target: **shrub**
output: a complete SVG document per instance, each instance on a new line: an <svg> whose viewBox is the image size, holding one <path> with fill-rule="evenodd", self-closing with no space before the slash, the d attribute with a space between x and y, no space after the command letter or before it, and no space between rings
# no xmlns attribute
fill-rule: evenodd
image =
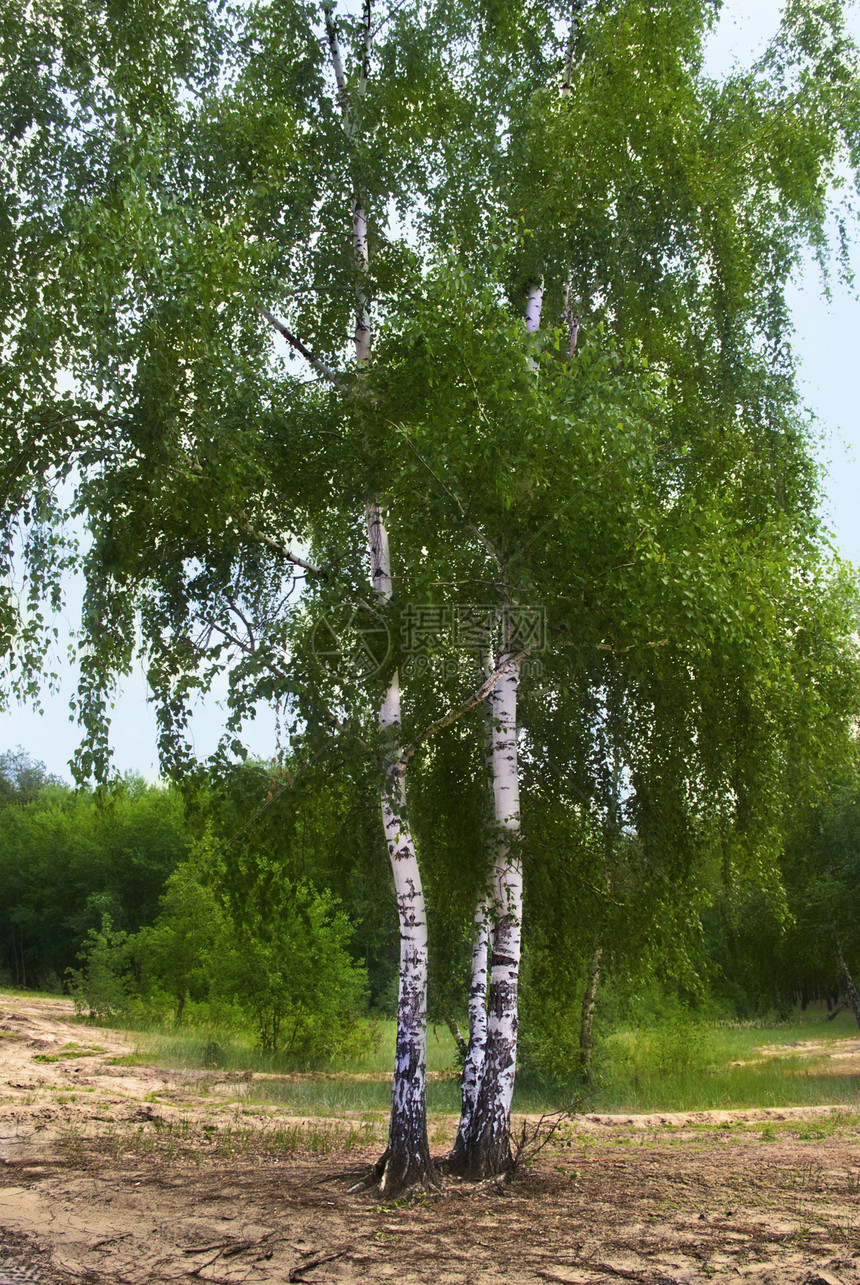
<svg viewBox="0 0 860 1285"><path fill-rule="evenodd" d="M84 1013L92 1019L109 1020L116 1017L128 1009L132 993L135 988L129 972L132 954L132 940L126 932L114 930L110 916L104 913L100 929L90 929L78 957L84 967L67 970L68 986L78 1013Z"/></svg>

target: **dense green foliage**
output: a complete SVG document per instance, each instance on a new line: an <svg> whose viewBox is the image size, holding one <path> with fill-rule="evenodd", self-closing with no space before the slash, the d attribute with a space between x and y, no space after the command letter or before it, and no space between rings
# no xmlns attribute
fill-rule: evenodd
<svg viewBox="0 0 860 1285"><path fill-rule="evenodd" d="M248 782L235 777L232 793L203 792L186 804L177 792L130 779L107 797L74 791L46 777L43 767L21 752L0 758L0 887L3 895L2 962L6 982L28 986L67 984L82 1008L94 1016L202 1021L251 1030L263 1048L308 1059L353 1051L369 1038L366 1024L368 963L389 1000L395 964L386 948L391 932L376 898L363 898L358 868L341 862L336 847L345 819L316 798L309 816L293 817L292 829L276 797L262 816L242 809ZM361 929L358 935L331 890L317 891L313 881L336 882L340 870L346 893L356 889L348 908ZM281 828L280 843L271 844L272 827ZM249 765L247 774L265 771Z"/></svg>
<svg viewBox="0 0 860 1285"><path fill-rule="evenodd" d="M176 793L131 778L106 801L86 792L78 793L46 776L41 766L20 755L15 770L7 753L0 763L4 785L0 790L0 966L7 981L19 985L58 986L88 931L99 927L107 914L119 931L134 932L154 920L166 879L187 854L189 841L182 802Z"/></svg>
<svg viewBox="0 0 860 1285"><path fill-rule="evenodd" d="M360 1056L371 1036L363 1017L369 1009L384 1016L392 1014L396 989L396 929L383 894L372 814L363 833L359 783L352 801L340 777L324 793L318 781L299 798L285 790L286 770L252 763L195 800L189 816L177 793L131 781L109 801L67 789L21 752L1 757L0 852L4 894L4 980L9 984L68 986L83 1008L101 1018L202 1029L228 1046L233 1032L303 1063ZM720 848L683 883L670 883L668 870L645 859L632 835L577 831L574 818L529 835L528 944L523 979L522 1044L524 1091L577 1096L581 1000L596 930L609 943L597 1006L593 1100L622 1091L628 1061L639 1059L654 1079L648 1102L662 1073L652 1065L661 1048L680 1076L701 1045L708 1022L787 1015L795 1005L835 998L840 984L832 934L836 928L851 973L860 974L855 908L860 830L856 785L848 782L826 802L799 814L781 865L782 879L768 891L750 877L733 885L722 878ZM453 877L465 792L450 815L438 812L425 841L435 858L428 896L436 914L430 1012L436 1021L463 1020L462 985L468 959L468 924L474 890ZM567 845L566 897L559 898L541 849L547 843ZM456 734L443 759L459 780L468 780L469 738ZM260 777L270 786L270 805L256 809ZM652 1033L633 1045L620 1033L638 1027ZM475 811L483 786L475 768Z"/></svg>
<svg viewBox="0 0 860 1285"><path fill-rule="evenodd" d="M183 863L169 878L156 922L134 934L116 931L106 914L99 929L90 929L79 955L81 968L68 970L69 987L79 1010L98 1020L134 1022L187 1021L219 1030L249 1030L263 1051L307 1062L354 1056L374 1040L373 1031L362 1018L366 1008L366 975L348 954L351 927L330 896L281 879L279 904L269 906L267 916L237 923L204 882L195 864Z"/></svg>

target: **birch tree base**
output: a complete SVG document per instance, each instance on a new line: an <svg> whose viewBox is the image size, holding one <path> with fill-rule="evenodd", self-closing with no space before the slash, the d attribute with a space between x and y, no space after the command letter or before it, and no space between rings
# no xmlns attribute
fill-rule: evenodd
<svg viewBox="0 0 860 1285"><path fill-rule="evenodd" d="M425 1132L424 1140L416 1147L399 1146L395 1149L388 1148L360 1182L350 1189L352 1193L378 1186L379 1196L388 1199L392 1199L413 1188L425 1189L437 1186L434 1167L430 1155Z"/></svg>

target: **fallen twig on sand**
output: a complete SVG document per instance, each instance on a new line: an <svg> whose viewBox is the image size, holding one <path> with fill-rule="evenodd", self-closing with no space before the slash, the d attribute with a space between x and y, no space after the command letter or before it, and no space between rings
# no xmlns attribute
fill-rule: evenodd
<svg viewBox="0 0 860 1285"><path fill-rule="evenodd" d="M344 1256L350 1251L350 1246L340 1251L330 1254L321 1256L314 1259L307 1263L296 1266L289 1272L288 1281L292 1283L300 1281L302 1275L316 1267L335 1260Z"/></svg>

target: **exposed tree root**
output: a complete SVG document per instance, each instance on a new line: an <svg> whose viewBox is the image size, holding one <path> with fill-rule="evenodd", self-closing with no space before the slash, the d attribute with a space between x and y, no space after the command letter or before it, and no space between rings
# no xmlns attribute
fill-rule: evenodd
<svg viewBox="0 0 860 1285"><path fill-rule="evenodd" d="M401 1154L393 1156L389 1149L376 1161L358 1182L348 1189L348 1194L356 1194L378 1186L378 1195L385 1200L391 1200L420 1191L424 1192L438 1187L438 1177L433 1163L428 1156L426 1162L420 1163L412 1156Z"/></svg>

